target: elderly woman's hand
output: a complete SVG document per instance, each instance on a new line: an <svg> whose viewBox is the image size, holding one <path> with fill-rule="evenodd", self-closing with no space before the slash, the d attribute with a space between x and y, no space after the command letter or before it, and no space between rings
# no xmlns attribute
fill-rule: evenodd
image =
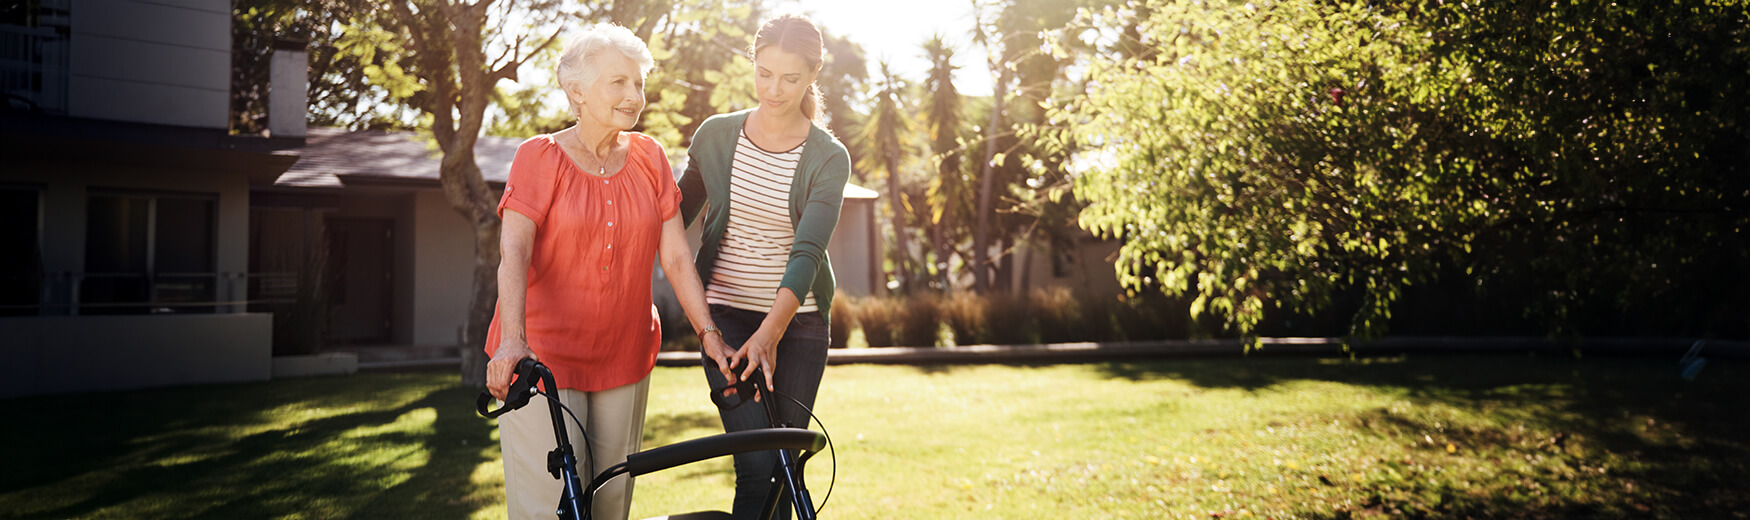
<svg viewBox="0 0 1750 520"><path fill-rule="evenodd" d="M733 386L740 381L735 372L731 363L734 351L722 337L720 332L714 331L701 335L701 352L715 363L717 368L725 378L727 385ZM723 395L734 395L734 388L726 389Z"/></svg>
<svg viewBox="0 0 1750 520"><path fill-rule="evenodd" d="M525 358L538 359L523 339L517 338L507 338L502 341L487 365L487 387L492 396L501 401L505 401L511 381L511 377L520 361Z"/></svg>

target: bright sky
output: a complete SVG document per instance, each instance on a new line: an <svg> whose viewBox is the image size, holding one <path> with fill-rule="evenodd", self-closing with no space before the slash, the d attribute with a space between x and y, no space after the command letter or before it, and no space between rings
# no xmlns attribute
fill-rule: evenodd
<svg viewBox="0 0 1750 520"><path fill-rule="evenodd" d="M779 9L805 13L826 32L847 38L861 45L869 61L871 80L879 71L879 61L887 58L897 75L915 84L926 77L930 65L923 56L922 44L934 34L941 33L955 51L956 75L954 84L963 95L988 96L992 91L990 74L984 60L984 50L972 42L973 21L971 0L789 0L777 2Z"/></svg>

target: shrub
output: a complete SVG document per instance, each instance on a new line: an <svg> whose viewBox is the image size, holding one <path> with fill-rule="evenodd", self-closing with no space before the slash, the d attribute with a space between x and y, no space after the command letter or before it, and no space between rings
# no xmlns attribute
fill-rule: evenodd
<svg viewBox="0 0 1750 520"><path fill-rule="evenodd" d="M1025 302L1038 327L1038 342L1055 343L1085 341L1093 341L1093 330L1101 327L1093 327L1086 323L1081 311L1081 305L1067 288L1058 287L1030 292Z"/></svg>
<svg viewBox="0 0 1750 520"><path fill-rule="evenodd" d="M988 334L985 329L986 299L978 295L967 292L955 292L940 298L937 307L937 313L942 323L946 325L951 332L954 345L966 345L988 343Z"/></svg>
<svg viewBox="0 0 1750 520"><path fill-rule="evenodd" d="M842 297L834 300L830 313L829 327L830 339L830 348L843 348L847 346L850 333L857 325L856 314L856 308L857 304L854 298Z"/></svg>
<svg viewBox="0 0 1750 520"><path fill-rule="evenodd" d="M1030 344L1039 342L1038 325L1035 314L1024 299L1011 294L994 294L985 296L984 315L986 335L980 343L999 344Z"/></svg>
<svg viewBox="0 0 1750 520"><path fill-rule="evenodd" d="M861 328L870 347L999 344L1021 344L1151 340L1188 337L1187 306L1184 300L1149 292L1140 296L1084 297L1062 287L1031 291L1025 295L1003 294L979 295L962 291L945 295L925 294L908 297L842 297L834 302L834 342L843 342L855 328ZM952 336L940 337L944 327Z"/></svg>
<svg viewBox="0 0 1750 520"><path fill-rule="evenodd" d="M870 347L886 347L895 346L897 338L895 334L903 307L893 299L877 297L857 298L854 316L864 332L866 341Z"/></svg>
<svg viewBox="0 0 1750 520"><path fill-rule="evenodd" d="M932 347L938 345L939 319L939 298L933 294L925 294L902 299L894 300L899 310L899 329L895 334L898 345L913 347Z"/></svg>

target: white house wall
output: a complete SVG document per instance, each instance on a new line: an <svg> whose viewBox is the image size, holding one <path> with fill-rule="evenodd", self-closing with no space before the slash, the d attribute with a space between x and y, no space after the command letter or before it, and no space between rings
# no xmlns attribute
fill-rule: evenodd
<svg viewBox="0 0 1750 520"><path fill-rule="evenodd" d="M876 227L872 224L874 199L845 199L842 205L839 221L829 244L828 250L835 276L835 288L837 293L849 296L866 296L883 292L885 288L878 285L879 267L873 263L879 261L879 247L870 232Z"/></svg>
<svg viewBox="0 0 1750 520"><path fill-rule="evenodd" d="M205 128L227 128L231 33L229 0L78 0L72 1L68 91L70 116Z"/></svg>
<svg viewBox="0 0 1750 520"><path fill-rule="evenodd" d="M414 264L411 277L415 286L412 310L412 344L428 346L458 344L459 327L465 326L472 285L474 251L473 232L466 220L451 208L440 190L419 190L414 200Z"/></svg>
<svg viewBox="0 0 1750 520"><path fill-rule="evenodd" d="M1106 298L1122 294L1122 289L1117 282L1113 262L1107 259L1114 257L1120 246L1118 242L1081 237L1076 240L1074 250L1069 253L1070 259L1062 276L1054 273L1052 253L1049 243L1024 245L1016 249L1016 254L1013 287L1022 287L1025 279L1025 285L1033 289L1066 288L1075 294L1084 297Z"/></svg>

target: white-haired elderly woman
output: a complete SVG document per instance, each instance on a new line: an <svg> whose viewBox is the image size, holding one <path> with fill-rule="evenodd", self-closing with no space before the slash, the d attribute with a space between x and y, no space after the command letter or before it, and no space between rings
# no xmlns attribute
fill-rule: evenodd
<svg viewBox="0 0 1750 520"><path fill-rule="evenodd" d="M487 367L488 390L502 401L518 361L536 357L554 372L560 398L584 423L588 436L568 422L570 440L587 439L588 447L573 445L585 472L606 469L640 448L649 377L660 345L660 321L651 298L652 261L659 258L690 322L706 345L726 348L707 308L678 212L680 196L663 148L650 137L632 131L645 104L645 77L655 64L645 44L624 27L602 24L568 40L556 74L578 123L556 133L532 137L518 147L498 211L503 220L498 302L485 350L492 357ZM547 470L547 454L556 444L545 399L535 399L525 408L500 418L509 518L551 518L562 488ZM622 479L594 495L593 519L622 519L628 515L633 484Z"/></svg>

